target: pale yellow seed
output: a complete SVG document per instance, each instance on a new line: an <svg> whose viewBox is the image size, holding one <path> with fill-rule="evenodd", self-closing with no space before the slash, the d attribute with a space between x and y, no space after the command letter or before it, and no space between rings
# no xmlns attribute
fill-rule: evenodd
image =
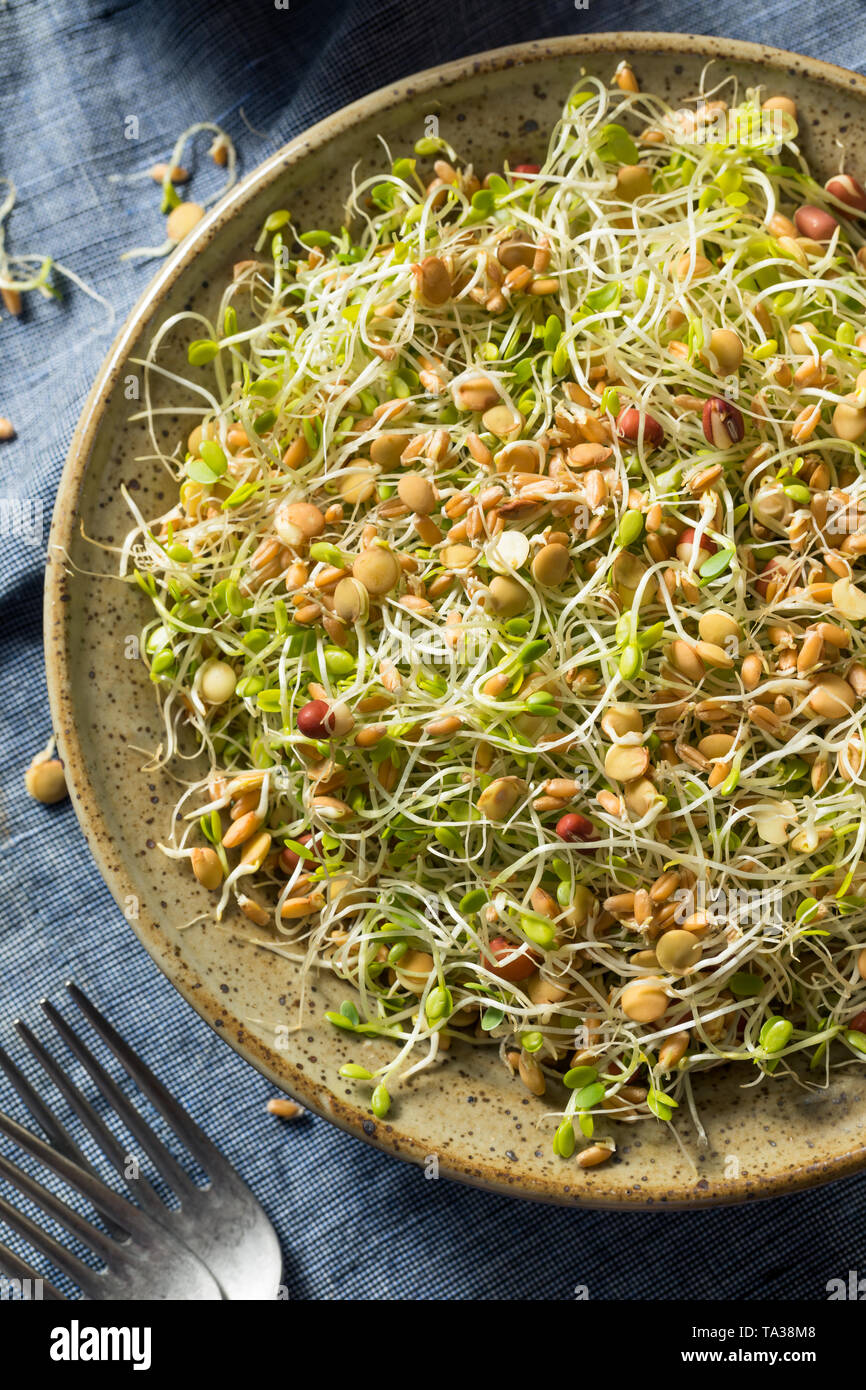
<svg viewBox="0 0 866 1390"><path fill-rule="evenodd" d="M352 567L352 576L362 584L369 594L375 597L383 596L391 591L396 585L400 577L400 566L395 556L389 551L379 546L375 546L364 551L355 561Z"/></svg>
<svg viewBox="0 0 866 1390"><path fill-rule="evenodd" d="M52 758L35 758L25 772L25 785L30 796L44 804L54 804L65 798L68 794L63 766L60 760Z"/></svg>
<svg viewBox="0 0 866 1390"><path fill-rule="evenodd" d="M194 848L191 853L191 865L194 876L206 889L213 890L219 887L223 880L223 870L219 857L213 849L207 848Z"/></svg>
<svg viewBox="0 0 866 1390"><path fill-rule="evenodd" d="M166 225L166 234L169 240L179 243L197 225L204 216L204 208L193 202L182 202L168 214Z"/></svg>
<svg viewBox="0 0 866 1390"><path fill-rule="evenodd" d="M501 438L505 438L519 431L523 424L523 418L520 414L509 407L501 404L488 409L482 416L482 423L487 431Z"/></svg>
<svg viewBox="0 0 866 1390"><path fill-rule="evenodd" d="M526 784L517 777L497 778L482 791L478 799L478 809L490 820L498 822L505 820L525 792Z"/></svg>
<svg viewBox="0 0 866 1390"><path fill-rule="evenodd" d="M803 269L807 268L808 264L808 259L803 249L799 244L797 239L786 236L780 236L778 239L778 246L781 253L788 258L793 260Z"/></svg>
<svg viewBox="0 0 866 1390"><path fill-rule="evenodd" d="M791 439L797 443L803 443L812 437L820 420L821 412L821 406L818 402L813 405L804 408L795 419L791 428Z"/></svg>
<svg viewBox="0 0 866 1390"><path fill-rule="evenodd" d="M741 667L741 677L745 689L750 691L756 688L760 681L763 673L763 666L761 657L756 653L750 653L743 661Z"/></svg>
<svg viewBox="0 0 866 1390"><path fill-rule="evenodd" d="M643 776L649 765L649 752L644 746L619 744L608 749L604 761L605 773L609 779L621 782L631 782Z"/></svg>
<svg viewBox="0 0 866 1390"><path fill-rule="evenodd" d="M681 639L676 639L671 645L669 652L671 662L680 673L695 682L702 680L706 673L703 662L694 648Z"/></svg>
<svg viewBox="0 0 866 1390"><path fill-rule="evenodd" d="M736 333L728 329L718 329L712 332L707 347L701 355L712 365L715 372L722 377L727 377L736 373L741 366L744 352L742 342Z"/></svg>
<svg viewBox="0 0 866 1390"><path fill-rule="evenodd" d="M526 986L527 993L532 1003L540 1007L557 1003L567 997L568 990L538 974L528 980Z"/></svg>
<svg viewBox="0 0 866 1390"><path fill-rule="evenodd" d="M727 651L730 640L739 638L739 625L731 616L720 610L712 610L701 615L698 625L699 634L703 640Z"/></svg>
<svg viewBox="0 0 866 1390"><path fill-rule="evenodd" d="M240 862L249 866L254 870L260 868L271 848L272 836L267 832L262 831L247 842L244 847Z"/></svg>
<svg viewBox="0 0 866 1390"><path fill-rule="evenodd" d="M384 432L372 441L369 452L371 459L376 465L389 470L396 467L407 444L407 435L393 432Z"/></svg>
<svg viewBox="0 0 866 1390"><path fill-rule="evenodd" d="M349 505L354 507L370 500L375 491L375 475L368 470L358 469L347 473L341 480L339 486L340 497Z"/></svg>
<svg viewBox="0 0 866 1390"><path fill-rule="evenodd" d="M353 817L354 813L351 807L346 803L337 798L325 795L312 797L312 807L319 817L328 822L345 820Z"/></svg>
<svg viewBox="0 0 866 1390"><path fill-rule="evenodd" d="M722 647L709 641L701 640L695 643L694 651L705 665L722 669L731 669L734 665L733 657Z"/></svg>
<svg viewBox="0 0 866 1390"><path fill-rule="evenodd" d="M639 164L622 166L617 173L616 196L625 201L632 202L642 196L649 195L652 191L652 172L649 167Z"/></svg>
<svg viewBox="0 0 866 1390"><path fill-rule="evenodd" d="M433 958L429 953L413 949L408 949L394 968L394 972L400 985L411 993L420 997L423 993L434 966Z"/></svg>
<svg viewBox="0 0 866 1390"><path fill-rule="evenodd" d="M308 541L321 534L325 529L325 519L323 513L315 504L303 502L295 502L279 508L275 515L275 529L281 537L281 525L288 536L299 533L302 540ZM289 544L297 543L288 538L284 543Z"/></svg>
<svg viewBox="0 0 866 1390"><path fill-rule="evenodd" d="M655 951L661 970L671 974L682 974L692 969L701 958L702 950L700 943L692 934L684 930L672 930L663 934L655 944Z"/></svg>
<svg viewBox="0 0 866 1390"><path fill-rule="evenodd" d="M853 621L861 621L866 618L866 592L856 586L849 577L837 579L832 587L832 598L833 606L845 617Z"/></svg>
<svg viewBox="0 0 866 1390"><path fill-rule="evenodd" d="M489 589L489 607L500 618L506 619L519 615L528 605L531 599L528 590L515 579L508 576L495 576L491 581Z"/></svg>
<svg viewBox="0 0 866 1390"><path fill-rule="evenodd" d="M643 732L643 719L636 706L621 704L616 704L607 709L601 719L601 727L603 731L611 741L621 739L631 732L639 734Z"/></svg>
<svg viewBox="0 0 866 1390"><path fill-rule="evenodd" d="M444 547L441 553L442 562L447 567L454 570L467 569L477 560L479 552L471 547L459 544L452 544Z"/></svg>
<svg viewBox="0 0 866 1390"><path fill-rule="evenodd" d="M424 726L424 732L432 737L438 737L449 736L455 733L461 728L463 721L459 716L452 715L441 717L431 721Z"/></svg>
<svg viewBox="0 0 866 1390"><path fill-rule="evenodd" d="M656 977L649 977L631 983L624 988L620 1002L620 1007L625 1015L637 1022L648 1023L656 1021L663 1016L668 1006L669 1001L663 981Z"/></svg>
<svg viewBox="0 0 866 1390"><path fill-rule="evenodd" d="M664 873L654 882L649 891L650 899L657 904L667 901L679 885L681 880L680 874L674 870L669 870Z"/></svg>
<svg viewBox="0 0 866 1390"><path fill-rule="evenodd" d="M835 434L847 442L858 442L866 433L866 410L851 402L856 401L855 397L836 406L832 418L832 427Z"/></svg>
<svg viewBox="0 0 866 1390"><path fill-rule="evenodd" d="M199 685L200 694L207 704L221 704L232 698L236 685L236 676L232 667L225 662L218 660L214 660L205 664L201 671Z"/></svg>
<svg viewBox="0 0 866 1390"><path fill-rule="evenodd" d="M854 707L856 700L855 692L849 683L840 676L830 673L825 673L816 678L811 689L808 702L812 713L822 719L830 721L846 717Z"/></svg>
<svg viewBox="0 0 866 1390"><path fill-rule="evenodd" d="M638 818L642 818L658 803L659 794L655 786L649 778L643 777L634 782L627 784L624 790L624 796L627 808L631 814Z"/></svg>
<svg viewBox="0 0 866 1390"><path fill-rule="evenodd" d="M334 592L334 608L340 619L347 623L353 624L359 621L365 621L369 612L369 593L363 583L353 577L341 579Z"/></svg>
<svg viewBox="0 0 866 1390"><path fill-rule="evenodd" d="M698 741L698 749L704 757L711 760L719 758L724 758L730 753L735 741L733 735L719 733L708 735Z"/></svg>
<svg viewBox="0 0 866 1390"><path fill-rule="evenodd" d="M435 510L436 504L436 494L432 483L425 477L417 473L408 473L400 478L397 488L399 498L412 512L422 516L427 516Z"/></svg>
<svg viewBox="0 0 866 1390"><path fill-rule="evenodd" d="M238 905L245 916L259 926L266 926L271 923L272 917L257 901L240 892L237 896Z"/></svg>
<svg viewBox="0 0 866 1390"><path fill-rule="evenodd" d="M712 263L702 254L696 254L693 259L691 253L685 253L678 261L676 267L676 277L682 281L688 279L695 280L711 275L713 271Z"/></svg>
<svg viewBox="0 0 866 1390"><path fill-rule="evenodd" d="M556 587L564 581L571 566L571 560L569 552L565 546L557 544L548 544L540 549L533 560L531 567L532 574L537 583L546 587Z"/></svg>

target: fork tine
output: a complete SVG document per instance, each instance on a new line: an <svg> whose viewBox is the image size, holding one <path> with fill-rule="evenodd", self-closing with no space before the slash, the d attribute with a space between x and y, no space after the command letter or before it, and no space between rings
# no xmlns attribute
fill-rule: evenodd
<svg viewBox="0 0 866 1390"><path fill-rule="evenodd" d="M106 1261L116 1246L107 1236L78 1213L61 1198L46 1188L35 1178L10 1161L6 1156L0 1154L0 1174L23 1194L31 1199L70 1233L76 1236L84 1245Z"/></svg>
<svg viewBox="0 0 866 1390"><path fill-rule="evenodd" d="M37 1058L57 1088L65 1097L108 1158L117 1173L125 1180L128 1154L78 1088L65 1074L60 1065L23 1021L17 1020L14 1025L21 1038ZM106 1100L114 1104L141 1145L159 1167L159 1163L155 1149L159 1142L154 1135L151 1141L145 1121L139 1119L137 1124L134 1110L116 1086L113 1093L111 1080L57 1012L43 999L42 1007L58 1031L98 1084ZM165 1206L146 1174L140 1174L136 1194L141 1205L154 1216L164 1214ZM165 1169L170 1170L174 1185L179 1194L188 1195L188 1178L176 1164L178 1177L170 1167L175 1161L166 1149ZM104 1080L105 1088L100 1084Z"/></svg>
<svg viewBox="0 0 866 1390"><path fill-rule="evenodd" d="M4 1133L20 1147L88 1199L103 1212L107 1212L123 1230L143 1244L150 1244L152 1228L150 1219L131 1203L108 1187L97 1178L58 1152L0 1110L0 1132Z"/></svg>
<svg viewBox="0 0 866 1390"><path fill-rule="evenodd" d="M67 992L87 1018L95 1030L157 1110L175 1131L206 1172L216 1172L234 1178L234 1171L201 1129L180 1106L153 1073L129 1046L77 985L70 981L66 985Z"/></svg>
<svg viewBox="0 0 866 1390"><path fill-rule="evenodd" d="M54 1057L49 1053L44 1045L22 1020L15 1020L14 1025L16 1031L97 1142L113 1163L122 1167L127 1157L121 1145L74 1083L70 1081ZM81 1154L76 1154L72 1160L81 1164Z"/></svg>
<svg viewBox="0 0 866 1390"><path fill-rule="evenodd" d="M43 1101L12 1059L0 1047L0 1069L4 1072L33 1118L57 1149L73 1160L86 1165L86 1160L68 1132Z"/></svg>
<svg viewBox="0 0 866 1390"><path fill-rule="evenodd" d="M48 1279L41 1275L11 1250L0 1242L0 1271L6 1279L40 1284L43 1301L70 1301Z"/></svg>
<svg viewBox="0 0 866 1390"><path fill-rule="evenodd" d="M63 1125L53 1114L8 1055L0 1047L0 1067L5 1073L30 1113L57 1150L98 1178L99 1172L86 1157ZM116 1224L104 1213L99 1214L109 1232L117 1239L123 1239L129 1234Z"/></svg>
<svg viewBox="0 0 866 1390"><path fill-rule="evenodd" d="M175 1158L88 1048L76 1034L69 1023L48 1000L41 1000L41 1007L66 1044L85 1068L105 1099L115 1110L143 1149L149 1156L160 1174L180 1197L191 1196L194 1185ZM121 1152L111 1159L123 1176L127 1155Z"/></svg>
<svg viewBox="0 0 866 1390"><path fill-rule="evenodd" d="M61 1244L23 1213L0 1197L0 1218L57 1268L64 1273L86 1294L90 1294L95 1290L94 1279L99 1277L92 1269L81 1261L66 1247Z"/></svg>

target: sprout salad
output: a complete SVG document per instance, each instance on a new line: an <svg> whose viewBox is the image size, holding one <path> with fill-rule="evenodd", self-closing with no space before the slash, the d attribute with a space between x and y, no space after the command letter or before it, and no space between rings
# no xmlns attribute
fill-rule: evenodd
<svg viewBox="0 0 866 1390"><path fill-rule="evenodd" d="M283 208L268 216L252 256L236 266L214 318L179 313L158 331L146 357L144 414L154 452L177 486L177 501L158 519L134 513L120 568L150 601L142 646L165 722L160 761L190 767L163 852L188 861L219 919L240 908L261 944L346 981L346 1002L327 1019L348 1036L345 1075L384 1117L406 1077L441 1061L458 1041L493 1048L520 1084L545 1100L555 1154L591 1168L615 1151L616 1122L700 1120L692 1091L695 1073L736 1062L745 1083L827 1086L832 1071L866 1062L866 745L866 485L866 191L850 172L816 183L800 151L794 100L724 84L677 111L647 92L623 63L607 83L585 75L569 97L542 160L473 170L443 138L427 136L371 174L356 168L342 228L309 230ZM158 376L196 393L189 437L167 455L151 394ZM182 332L190 340L184 380L162 365L163 344Z"/></svg>

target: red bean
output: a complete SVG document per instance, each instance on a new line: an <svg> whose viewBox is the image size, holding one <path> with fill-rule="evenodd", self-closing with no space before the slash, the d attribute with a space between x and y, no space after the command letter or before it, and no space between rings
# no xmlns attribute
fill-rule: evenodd
<svg viewBox="0 0 866 1390"><path fill-rule="evenodd" d="M515 174L521 174L534 175L540 173L540 164L531 163L521 163L513 166L512 172Z"/></svg>
<svg viewBox="0 0 866 1390"><path fill-rule="evenodd" d="M540 963L539 957L534 954L528 946L510 941L500 935L489 942L489 953L497 963L491 965L484 952L482 962L489 971L500 979L510 982L517 982L525 979L534 974ZM498 962L504 957L515 957L500 966Z"/></svg>
<svg viewBox="0 0 866 1390"><path fill-rule="evenodd" d="M682 562L687 564L691 561L693 547L697 532L694 527L688 527L680 535L677 541L676 550L677 556ZM704 534L700 539L698 558L699 564L716 552L718 548L717 544Z"/></svg>
<svg viewBox="0 0 866 1390"><path fill-rule="evenodd" d="M702 415L703 432L708 442L718 449L726 449L743 439L745 432L744 418L738 408L725 398L716 396L707 399L704 404Z"/></svg>
<svg viewBox="0 0 866 1390"><path fill-rule="evenodd" d="M866 190L860 182L851 175L839 174L828 180L825 186L827 192L853 209L860 211L866 211Z"/></svg>
<svg viewBox="0 0 866 1390"><path fill-rule="evenodd" d="M639 439L642 421L644 442L649 446L657 446L662 444L664 440L664 431L661 425L650 415L641 413L636 407L626 406L621 409L616 419L616 427L619 437L627 442L636 443Z"/></svg>
<svg viewBox="0 0 866 1390"><path fill-rule="evenodd" d="M863 1010L853 1017L846 1027L851 1030L859 1032L866 1032L866 1010Z"/></svg>
<svg viewBox="0 0 866 1390"><path fill-rule="evenodd" d="M296 722L298 730L307 737L318 740L328 738L333 728L333 719L331 711L327 703L319 699L314 699L303 706L297 713Z"/></svg>
<svg viewBox="0 0 866 1390"><path fill-rule="evenodd" d="M805 205L795 212L794 222L800 235L818 242L825 242L831 239L839 224L836 219L824 210L811 205Z"/></svg>
<svg viewBox="0 0 866 1390"><path fill-rule="evenodd" d="M286 846L282 850L279 856L279 866L287 874L292 874L300 863L309 864L316 863L318 859L318 842L314 838L311 832L305 832L297 837L297 842L309 847L309 852L301 856L296 851Z"/></svg>
<svg viewBox="0 0 866 1390"><path fill-rule="evenodd" d="M568 843L592 841L597 838L595 829L590 820L579 813L571 812L562 816L556 824L556 833L559 838Z"/></svg>
<svg viewBox="0 0 866 1390"><path fill-rule="evenodd" d="M769 584L774 578L781 579L787 574L790 564L780 557L773 557L764 564L760 576L755 583L756 592L766 600Z"/></svg>

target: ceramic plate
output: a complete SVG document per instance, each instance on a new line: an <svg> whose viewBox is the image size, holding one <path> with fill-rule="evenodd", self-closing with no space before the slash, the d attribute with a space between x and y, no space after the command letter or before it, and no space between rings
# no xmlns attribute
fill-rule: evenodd
<svg viewBox="0 0 866 1390"><path fill-rule="evenodd" d="M619 1125L615 1160L589 1172L553 1157L544 1101L529 1095L490 1051L455 1046L447 1060L402 1088L387 1121L372 1120L359 1093L337 1073L353 1044L320 1018L324 1009L337 1007L346 988L323 972L314 981L305 1026L285 1034L297 1017L299 977L294 965L250 942L250 922L182 927L211 901L187 869L162 857L155 844L167 831L177 791L167 774L144 772L142 750L156 747L161 736L153 689L142 664L125 658L125 635L139 632L147 608L140 591L73 572L100 568L107 557L81 536L116 545L130 526L120 484L130 487L146 516L166 510L170 491L164 472L136 461L149 451L142 426L129 424L125 381L155 328L168 314L191 307L210 314L235 261L247 258L262 219L275 207L290 206L300 226L338 225L354 162L381 168L380 133L397 152L411 148L431 114L460 153L482 170L541 156L549 129L582 68L608 81L620 57L630 60L644 87L678 103L697 92L702 67L713 58L719 78L732 71L744 83L796 95L806 153L825 177L838 167L837 135L855 153L866 141L866 79L810 59L728 40L644 33L572 37L496 51L431 70L380 90L318 124L256 169L218 205L163 267L125 323L87 399L63 475L54 517L46 590L46 642L53 718L79 818L101 871L121 907L137 899L138 915L130 926L179 991L224 1038L274 1083L323 1116L386 1151L415 1162L437 1154L441 1173L500 1191L556 1202L606 1206L696 1205L770 1195L856 1171L866 1163L861 1120L866 1078L851 1069L818 1095L784 1083L742 1088L743 1074L700 1078L699 1100L709 1139L704 1148L683 1128L692 1159L684 1157L660 1124ZM189 424L179 417L161 425L169 449ZM184 344L176 342L176 369L186 369Z"/></svg>

